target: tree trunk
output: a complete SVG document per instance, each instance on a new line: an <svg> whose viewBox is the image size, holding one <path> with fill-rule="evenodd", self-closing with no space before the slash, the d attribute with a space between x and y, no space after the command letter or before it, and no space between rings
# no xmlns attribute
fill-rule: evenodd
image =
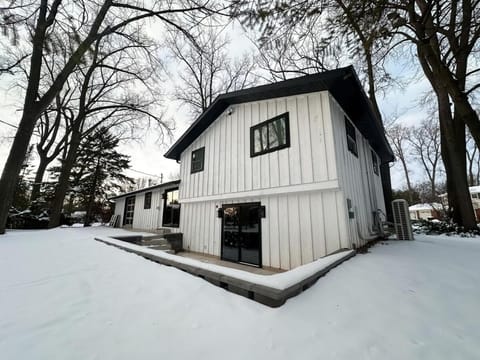
<svg viewBox="0 0 480 360"><path fill-rule="evenodd" d="M407 186L409 197L408 202L409 200L409 205L412 205L413 201L413 190L410 179L408 169L406 162L406 161L403 156L400 159L404 172L407 185Z"/></svg>
<svg viewBox="0 0 480 360"><path fill-rule="evenodd" d="M32 203L36 200L37 200L40 195L42 184L43 178L47 167L49 163L48 158L43 156L40 156L40 160L35 177L34 183L32 189L31 197L30 198L30 202Z"/></svg>
<svg viewBox="0 0 480 360"><path fill-rule="evenodd" d="M100 154L97 162L91 187L89 195L84 224L84 226L90 226L90 225L92 221L92 216L93 206L95 202L95 192L97 185L97 181L100 164Z"/></svg>
<svg viewBox="0 0 480 360"><path fill-rule="evenodd" d="M440 127L442 142L442 155L445 165L447 180L447 189L450 209L455 223L462 226L467 230L476 230L477 228L474 212L468 185L465 149L465 124L452 116L450 109L449 97L446 93L438 95L439 106L439 111Z"/></svg>
<svg viewBox="0 0 480 360"><path fill-rule="evenodd" d="M39 5L37 20L35 28L32 34L32 47L28 80L23 109L23 114L0 180L0 234L4 234L6 222L14 194L16 183L26 154L36 121L61 90L66 81L85 53L90 49L90 45L96 40L98 32L108 11L112 5L113 0L105 0L91 26L88 35L69 58L67 62L50 87L39 100L38 90L42 73L42 58L47 30L51 26L56 14L61 1L55 1L49 6L48 1L42 0Z"/></svg>
<svg viewBox="0 0 480 360"><path fill-rule="evenodd" d="M48 227L51 228L56 227L60 225L61 216L65 198L69 185L70 174L76 160L77 152L81 139L81 134L79 130L72 132L71 140L67 156L64 162L63 162L59 178L55 191L54 199L53 199L51 207L50 219Z"/></svg>
<svg viewBox="0 0 480 360"><path fill-rule="evenodd" d="M475 158L475 154L477 149L476 145L473 152L470 157L470 155L467 148L466 155L468 159L468 176L469 186L475 186L475 179L473 171L473 166Z"/></svg>
<svg viewBox="0 0 480 360"><path fill-rule="evenodd" d="M478 230L468 185L466 161L465 124L461 118L463 113L455 105L455 117L453 117L450 107L450 99L448 86L442 78L441 74L442 68L438 66L431 66L432 63L436 65L436 59L430 48L423 43L417 45L417 52L420 63L425 74L437 96L441 138L441 150L446 172L448 197L450 210L456 223L468 230ZM472 137L476 140L472 130L471 129Z"/></svg>
<svg viewBox="0 0 480 360"><path fill-rule="evenodd" d="M436 200L437 198L436 183L436 179L435 168L434 168L431 180L431 198Z"/></svg>
<svg viewBox="0 0 480 360"><path fill-rule="evenodd" d="M9 210L13 200L15 189L22 166L24 160L27 153L30 139L32 135L37 117L35 115L35 111L25 111L20 123L6 162L4 168L0 182L0 234L4 234Z"/></svg>

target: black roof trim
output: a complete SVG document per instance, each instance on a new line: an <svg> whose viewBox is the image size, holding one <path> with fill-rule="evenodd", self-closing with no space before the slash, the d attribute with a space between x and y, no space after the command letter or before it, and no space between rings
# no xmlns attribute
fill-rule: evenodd
<svg viewBox="0 0 480 360"><path fill-rule="evenodd" d="M160 188L168 187L174 185L178 185L180 182L180 180L176 180L172 181L156 185L141 189L140 189L126 193L111 197L109 200L113 200L132 195L143 192L146 192Z"/></svg>
<svg viewBox="0 0 480 360"><path fill-rule="evenodd" d="M312 92L328 90L340 105L361 132L369 141L371 145L380 156L383 163L393 161L393 153L385 136L383 125L380 120L374 114L370 102L363 89L353 66L346 67L284 81L219 95L215 100L195 121L171 147L164 156L171 159L179 160L182 152L215 121L217 117L231 105L236 104L273 98L303 94Z"/></svg>

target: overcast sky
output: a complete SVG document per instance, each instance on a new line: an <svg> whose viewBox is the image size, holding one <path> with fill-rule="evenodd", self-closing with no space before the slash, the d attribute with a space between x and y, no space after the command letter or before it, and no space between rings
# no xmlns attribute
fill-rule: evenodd
<svg viewBox="0 0 480 360"><path fill-rule="evenodd" d="M187 108L181 107L176 101L167 101L168 109L167 116L171 116L175 119L176 127L172 141L162 145L157 142L158 135L149 130L142 141L125 143L121 145L121 152L130 155L132 169L138 172L130 171L126 175L136 178L145 176L141 172L158 176L162 173L164 181L172 180L179 172L179 165L173 160L165 159L163 155L171 144L183 133L194 120L188 113ZM427 115L415 104L418 98L430 88L425 79L409 82L405 88L392 90L379 98L381 111L387 118L395 113L400 115L399 121L406 124L411 124L421 120ZM14 88L3 79L0 83L0 120L6 121L16 125L19 121L22 97L18 90ZM240 26L236 25L226 29L232 39L231 54L240 54L252 46L249 41L243 34ZM3 169L11 142L11 137L15 134L15 129L0 122L0 169ZM394 188L404 188L406 184L398 162L392 168L392 184ZM395 67L391 70L394 76L404 76L413 70ZM413 178L420 178L420 169L411 168L415 174Z"/></svg>

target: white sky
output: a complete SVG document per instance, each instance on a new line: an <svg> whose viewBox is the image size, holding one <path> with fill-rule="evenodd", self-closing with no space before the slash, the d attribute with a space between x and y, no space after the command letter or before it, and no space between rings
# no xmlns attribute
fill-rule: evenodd
<svg viewBox="0 0 480 360"><path fill-rule="evenodd" d="M171 116L175 119L176 127L172 141L164 145L156 142L158 135L151 131L141 142L131 142L121 145L120 152L130 155L132 169L157 176L163 175L164 181L172 180L179 172L179 165L173 160L165 159L163 155L171 144L179 137L194 120L188 113L186 107L180 107L179 103L170 100L166 103L168 107L167 116ZM416 101L429 87L428 82L423 78L419 81L413 81L407 84L403 90L395 89L388 92L384 97L380 97L380 107L383 114L388 117L395 113L400 115L399 121L406 124L412 124L422 120L425 115L416 105ZM18 123L21 112L17 109L21 109L22 96L16 88L10 88L5 78L0 81L0 119L14 124ZM233 56L238 55L252 46L243 33L239 25L234 25L225 29L232 39L231 52ZM7 125L0 123L0 170L4 166L15 130ZM392 184L394 188L405 188L405 183L403 174L398 162L392 167ZM394 76L413 71L397 68L391 70ZM413 179L421 177L421 171L412 164ZM129 170L126 175L136 178L146 176ZM166 84L167 89L173 84Z"/></svg>

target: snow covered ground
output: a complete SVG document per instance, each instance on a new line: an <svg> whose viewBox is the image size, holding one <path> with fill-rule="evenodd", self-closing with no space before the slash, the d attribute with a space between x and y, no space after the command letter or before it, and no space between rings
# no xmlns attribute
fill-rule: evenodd
<svg viewBox="0 0 480 360"><path fill-rule="evenodd" d="M39 231L15 231L0 237L0 359L318 359L480 359L480 239L418 236L415 242L390 242L373 247L367 255L358 255L331 271L311 288L279 308L273 309L225 291L198 278L95 241L92 237L111 234L112 229L97 227L93 228L68 228Z"/></svg>

